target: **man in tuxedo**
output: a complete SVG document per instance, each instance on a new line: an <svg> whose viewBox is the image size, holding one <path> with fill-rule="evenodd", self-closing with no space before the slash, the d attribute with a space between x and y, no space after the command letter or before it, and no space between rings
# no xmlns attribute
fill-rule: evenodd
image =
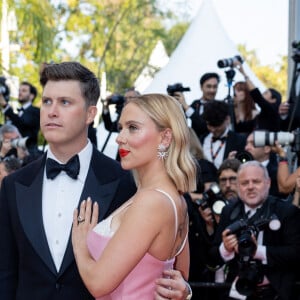
<svg viewBox="0 0 300 300"><path fill-rule="evenodd" d="M2 108L7 122L10 122L18 128L20 132L23 137L28 137L31 139L30 146L28 150L31 152L35 151L37 146L38 134L40 127L40 113L39 108L32 105L33 102L37 94L37 90L33 85L28 82L23 81L20 85L19 90L18 100L21 106L18 110L18 113L15 113L9 103L5 101L2 95L0 97L0 105Z"/></svg>
<svg viewBox="0 0 300 300"><path fill-rule="evenodd" d="M43 87L40 124L43 134L49 145L49 150L40 158L4 179L0 194L0 235L2 239L0 246L0 294L2 300L62 300L71 299L75 300L92 299L80 278L74 258L70 237L74 209L88 196L100 204L99 220L103 219L132 196L136 189L131 175L120 168L119 163L98 152L88 139L88 126L93 120L97 112L96 104L100 94L99 82L92 72L77 62L64 62L59 64L45 64L39 79ZM174 288L181 296L186 295L186 283L176 274L181 291ZM160 294L170 293L166 287L160 286Z"/></svg>
<svg viewBox="0 0 300 300"><path fill-rule="evenodd" d="M220 265L227 264L226 270L227 274L226 281L232 284L230 291L221 299L273 300L275 299L288 300L296 299L295 284L300 265L299 253L300 249L300 209L282 200L268 195L270 184L270 179L266 168L257 161L250 161L241 165L238 171L238 192L239 198L237 202L233 202L223 209L211 253L214 263ZM242 239L249 227L235 227L231 225L238 221L243 220L247 222L247 226L253 226L262 220L274 220L263 227L255 226L260 230L253 230L249 237L250 241L247 245ZM244 283L239 279L248 278L252 277L253 285ZM245 249L249 250L251 245L251 250L245 254ZM249 292L246 297L245 289ZM255 271L255 276L250 276Z"/></svg>
<svg viewBox="0 0 300 300"><path fill-rule="evenodd" d="M204 109L205 104L212 100L216 98L218 87L220 80L219 74L213 72L209 72L202 75L200 79L200 88L202 92L201 98L193 101L191 105L188 105L185 100L183 93L179 92L175 92L174 96L181 104L184 110L187 117L191 119L192 123L192 127L200 140L203 139L201 138L209 132L207 128L206 123L202 116Z"/></svg>
<svg viewBox="0 0 300 300"><path fill-rule="evenodd" d="M209 133L203 137L201 141L203 146L203 150L206 157L209 161L213 162L217 169L219 168L223 160L227 158L230 152L235 151L239 152L244 150L245 145L246 141L246 137L231 130L230 127L230 119L229 106L226 102L215 100L211 100L205 105L203 114L203 118L206 122Z"/></svg>

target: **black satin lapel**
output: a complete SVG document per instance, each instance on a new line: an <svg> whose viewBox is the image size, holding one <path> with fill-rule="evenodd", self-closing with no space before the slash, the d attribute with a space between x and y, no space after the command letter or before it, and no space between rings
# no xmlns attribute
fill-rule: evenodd
<svg viewBox="0 0 300 300"><path fill-rule="evenodd" d="M91 167L90 168L82 193L79 204L84 200L91 196L92 201L97 201L99 205L99 220L102 220L108 210L113 199L119 183L119 179L105 184L101 184L96 177ZM59 274L62 274L70 264L74 261L74 257L71 240L71 236L70 236L66 251Z"/></svg>
<svg viewBox="0 0 300 300"><path fill-rule="evenodd" d="M42 192L43 170L41 170L34 180L30 186L25 186L19 183L16 183L16 200L21 223L24 229L25 234L35 250L51 271L55 274L57 273L50 251L44 229L43 221L42 216Z"/></svg>

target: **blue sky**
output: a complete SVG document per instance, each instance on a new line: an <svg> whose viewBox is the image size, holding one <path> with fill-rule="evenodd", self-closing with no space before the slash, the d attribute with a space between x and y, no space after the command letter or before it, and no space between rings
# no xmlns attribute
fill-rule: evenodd
<svg viewBox="0 0 300 300"><path fill-rule="evenodd" d="M228 35L235 44L245 44L249 50L256 50L258 56L262 64L268 64L273 65L280 61L280 55L287 55L288 49L288 0L208 0L213 1L215 8ZM166 1L162 0L165 5L182 8L183 7L193 13L196 13L202 2L201 0L170 0Z"/></svg>

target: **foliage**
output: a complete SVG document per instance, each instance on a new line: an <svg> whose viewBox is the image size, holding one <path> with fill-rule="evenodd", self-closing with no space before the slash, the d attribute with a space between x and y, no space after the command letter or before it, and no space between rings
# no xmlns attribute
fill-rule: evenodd
<svg viewBox="0 0 300 300"><path fill-rule="evenodd" d="M266 87L270 87L274 88L280 92L283 97L284 102L287 97L287 75L288 61L287 56L281 56L279 62L275 66L265 65L267 66L262 66L258 58L255 50L248 50L245 45L238 45L238 49L244 59L248 63L250 67L259 79L263 82Z"/></svg>
<svg viewBox="0 0 300 300"><path fill-rule="evenodd" d="M169 55L173 52L188 27L189 23L178 18L173 11L161 11L158 7L158 0L78 0L50 1L28 0L7 0L10 6L15 9L18 22L18 32L10 35L11 41L20 44L22 51L11 54L10 73L24 80L30 81L38 87L40 93L41 89L39 82L39 69L42 62L73 60L79 61L94 71L100 77L105 70L108 90L122 93L124 89L133 85L135 80L146 65L150 55L158 40L162 40ZM255 50L249 50L241 44L238 48L253 70L266 86L271 86L279 90L282 94L286 96L287 68L287 58L282 56L279 65L273 66L262 66L258 60ZM39 97L36 104L38 105Z"/></svg>
<svg viewBox="0 0 300 300"><path fill-rule="evenodd" d="M164 41L164 45L169 56L171 55L173 51L177 46L187 29L188 29L189 23L183 22L185 23L180 22L182 23L178 23L173 26L168 30L166 35L163 40Z"/></svg>

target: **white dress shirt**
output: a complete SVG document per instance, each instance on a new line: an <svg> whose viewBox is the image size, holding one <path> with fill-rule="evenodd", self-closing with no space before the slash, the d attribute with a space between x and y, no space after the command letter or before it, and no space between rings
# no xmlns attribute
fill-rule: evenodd
<svg viewBox="0 0 300 300"><path fill-rule="evenodd" d="M77 179L75 180L70 177L62 170L53 180L46 178L46 171L44 171L42 194L42 210L44 227L48 243L57 271L59 271L66 249L71 230L74 210L78 205L84 185L90 164L93 149L90 140L84 149L78 154L80 163L80 171ZM47 154L47 158L51 158L61 163L54 155L49 148Z"/></svg>
<svg viewBox="0 0 300 300"><path fill-rule="evenodd" d="M215 165L217 169L218 169L224 160L224 156L226 144L227 141L224 142L222 146L222 141L218 140L212 143L213 134L209 133L205 138L203 142L203 151L206 158ZM227 135L228 134L229 128L227 128L221 137L223 137ZM215 158L212 156L216 154Z"/></svg>

